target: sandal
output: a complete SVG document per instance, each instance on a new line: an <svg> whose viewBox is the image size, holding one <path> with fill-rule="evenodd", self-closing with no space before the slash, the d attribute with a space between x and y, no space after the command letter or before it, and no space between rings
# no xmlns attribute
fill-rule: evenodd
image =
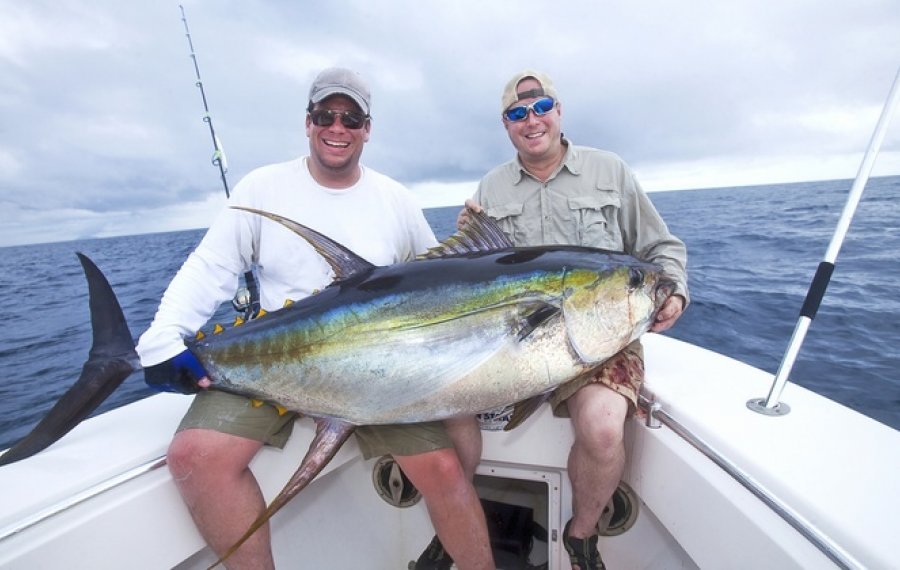
<svg viewBox="0 0 900 570"><path fill-rule="evenodd" d="M570 562L573 567L577 565L580 570L606 570L597 547L599 537L596 534L586 538L577 538L569 536L569 528L572 522L570 519L565 526L563 534L563 544L570 558Z"/></svg>
<svg viewBox="0 0 900 570"><path fill-rule="evenodd" d="M437 536L434 537L416 562L409 565L409 570L450 570L453 563L452 559L444 549L442 544Z"/></svg>

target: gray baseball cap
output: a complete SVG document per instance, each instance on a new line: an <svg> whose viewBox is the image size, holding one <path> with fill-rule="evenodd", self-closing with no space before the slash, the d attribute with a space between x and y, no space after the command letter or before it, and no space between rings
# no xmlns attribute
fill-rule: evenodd
<svg viewBox="0 0 900 570"><path fill-rule="evenodd" d="M371 97L368 87L359 74L346 68L332 67L321 72L312 83L309 94L309 100L313 103L318 103L330 96L338 94L344 95L355 101L365 115L369 115Z"/></svg>

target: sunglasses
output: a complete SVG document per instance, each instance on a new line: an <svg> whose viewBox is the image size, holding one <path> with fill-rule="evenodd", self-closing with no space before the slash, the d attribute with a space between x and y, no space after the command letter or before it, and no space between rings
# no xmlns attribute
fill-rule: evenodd
<svg viewBox="0 0 900 570"><path fill-rule="evenodd" d="M510 122L517 122L527 119L529 109L533 112L535 116L542 116L550 112L555 106L555 100L550 97L545 97L535 101L530 104L511 108L503 112L503 117Z"/></svg>
<svg viewBox="0 0 900 570"><path fill-rule="evenodd" d="M339 117L342 125L347 129L356 130L362 128L370 116L354 111L340 111L324 109L308 111L313 124L320 127L328 127L334 124L336 117Z"/></svg>

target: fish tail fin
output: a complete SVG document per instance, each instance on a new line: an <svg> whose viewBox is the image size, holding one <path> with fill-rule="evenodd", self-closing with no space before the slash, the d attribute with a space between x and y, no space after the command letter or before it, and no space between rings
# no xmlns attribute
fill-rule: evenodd
<svg viewBox="0 0 900 570"><path fill-rule="evenodd" d="M277 512L312 481L330 461L354 430L355 426L332 419L316 419L317 432L305 456L297 470L288 481L280 492L250 526L241 538L225 552L221 556L209 569L213 568L221 564L229 557Z"/></svg>
<svg viewBox="0 0 900 570"><path fill-rule="evenodd" d="M0 456L0 466L12 463L36 454L60 439L98 407L139 365L134 343L118 301L108 281L96 265L85 255L77 253L88 282L93 339L88 359L83 366L80 377L59 399L43 419L21 440Z"/></svg>

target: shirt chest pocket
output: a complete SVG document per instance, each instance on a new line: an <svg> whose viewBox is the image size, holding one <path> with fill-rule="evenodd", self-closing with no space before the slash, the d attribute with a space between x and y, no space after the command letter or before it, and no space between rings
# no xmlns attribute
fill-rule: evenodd
<svg viewBox="0 0 900 570"><path fill-rule="evenodd" d="M569 197L567 203L570 215L576 229L579 245L619 251L623 250L623 241L618 222L620 203L618 196L609 190L601 189L596 194Z"/></svg>
<svg viewBox="0 0 900 570"><path fill-rule="evenodd" d="M494 219L503 231L515 244L520 245L525 237L526 231L523 214L524 210L524 203L508 203L498 206L488 207L484 208L488 216Z"/></svg>

